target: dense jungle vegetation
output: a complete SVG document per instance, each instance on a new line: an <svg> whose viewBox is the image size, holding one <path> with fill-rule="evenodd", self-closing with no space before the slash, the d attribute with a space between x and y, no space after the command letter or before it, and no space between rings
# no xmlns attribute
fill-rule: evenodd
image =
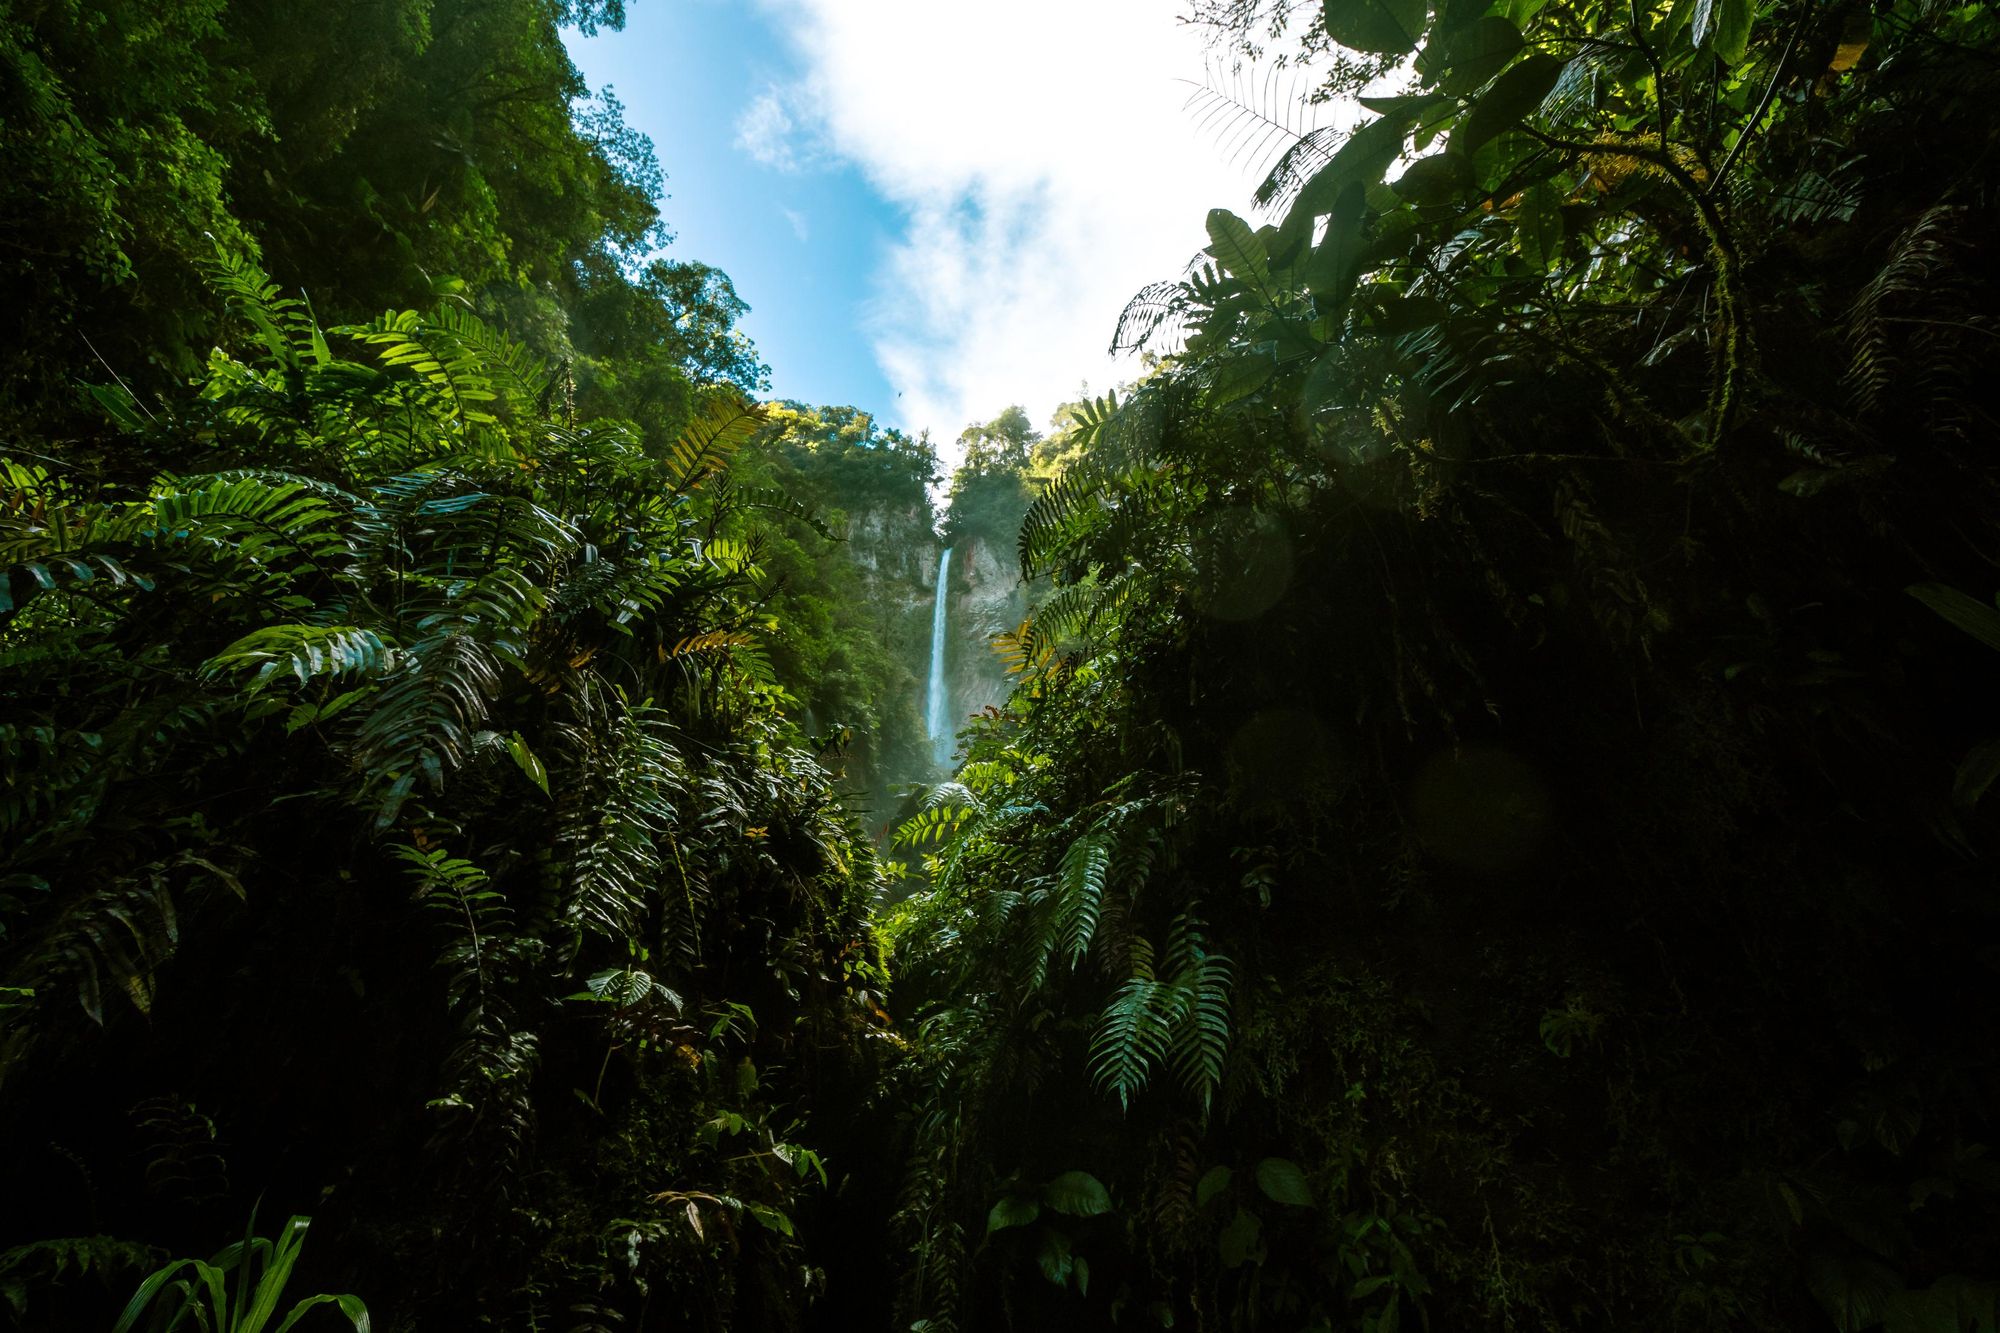
<svg viewBox="0 0 2000 1333"><path fill-rule="evenodd" d="M1114 333L1149 369L1044 436L1018 411L968 429L943 535L1013 538L1035 611L997 644L1016 682L879 846L866 787L919 771L918 656L880 609L855 522L925 509L937 454L853 408L774 402L729 279L667 246L654 148L579 80L560 34L623 22L618 0L394 0L297 12L258 0L10 0L0 29L0 1320L21 1328L386 1329L1785 1329L1949 1333L2000 1329L2000 1054L1995 1042L2000 517L1986 376L1999 357L2000 13L1921 0L1196 0L1223 63L1290 50L1341 129L1222 86L1207 101L1229 143L1272 164L1254 203L1209 214L1207 250L1133 299Z"/></svg>

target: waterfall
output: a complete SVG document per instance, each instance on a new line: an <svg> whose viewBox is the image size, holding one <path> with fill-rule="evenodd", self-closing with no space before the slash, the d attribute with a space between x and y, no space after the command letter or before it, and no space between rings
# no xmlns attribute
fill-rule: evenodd
<svg viewBox="0 0 2000 1333"><path fill-rule="evenodd" d="M938 569L934 602L926 718L927 732L932 742L934 755L940 764L948 762L952 736L947 729L947 702L944 672L948 598L948 574L952 550L947 547L942 552Z"/></svg>

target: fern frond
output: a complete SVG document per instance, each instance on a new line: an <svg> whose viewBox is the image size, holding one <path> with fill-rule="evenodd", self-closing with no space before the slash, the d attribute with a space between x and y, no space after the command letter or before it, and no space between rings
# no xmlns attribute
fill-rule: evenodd
<svg viewBox="0 0 2000 1333"><path fill-rule="evenodd" d="M665 464L666 489L672 494L682 494L698 488L706 478L727 465L728 459L753 438L767 417L762 408L731 392L724 391L711 394L671 448Z"/></svg>
<svg viewBox="0 0 2000 1333"><path fill-rule="evenodd" d="M1091 1044L1090 1063L1093 1082L1100 1089L1116 1095L1123 1110L1129 1110L1131 1099L1146 1085L1152 1068L1164 1060L1168 1051L1171 1008L1169 988L1147 976L1135 975L1128 979L1100 1014Z"/></svg>
<svg viewBox="0 0 2000 1333"><path fill-rule="evenodd" d="M271 365L293 379L294 385L306 359L323 366L333 358L305 301L280 296L280 287L247 255L231 253L217 241L215 258L198 264L211 289L222 295L230 308L250 321L267 351Z"/></svg>
<svg viewBox="0 0 2000 1333"><path fill-rule="evenodd" d="M75 999L95 1024L104 1024L107 992L122 993L140 1013L151 1013L159 970L176 951L181 939L180 912L169 880L175 870L191 867L241 895L243 886L230 873L193 854L184 853L76 895L46 927L11 981L35 993L37 1004L52 1000L59 987L73 987Z"/></svg>
<svg viewBox="0 0 2000 1333"><path fill-rule="evenodd" d="M1034 652L1051 655L1058 644L1077 639L1089 640L1104 625L1115 622L1116 611L1131 597L1131 582L1123 576L1105 578L1094 574L1082 581L1063 587L1036 609L1030 621L1029 632Z"/></svg>
<svg viewBox="0 0 2000 1333"><path fill-rule="evenodd" d="M952 841L974 813L971 807L962 805L942 805L923 810L899 826L894 835L892 845L899 847L920 847L928 843L944 844Z"/></svg>
<svg viewBox="0 0 2000 1333"><path fill-rule="evenodd" d="M1072 967L1080 964L1088 952L1098 924L1115 845L1108 832L1094 831L1077 839L1064 854L1057 879L1060 896L1056 922L1061 934L1061 943Z"/></svg>
<svg viewBox="0 0 2000 1333"><path fill-rule="evenodd" d="M1177 350L1189 326L1200 322L1212 308L1190 285L1180 281L1162 281L1149 284L1132 297L1120 313L1109 350L1114 355L1144 350L1156 337L1168 344L1167 351Z"/></svg>
<svg viewBox="0 0 2000 1333"><path fill-rule="evenodd" d="M1879 411L1887 389L1899 374L1901 359L1894 354L1889 330L1891 307L1900 299L1923 299L1939 276L1953 265L1958 232L1967 211L1961 205L1939 204L1924 211L1893 243L1888 259L1857 296L1847 325L1854 356L1847 376L1862 412Z"/></svg>
<svg viewBox="0 0 2000 1333"><path fill-rule="evenodd" d="M216 676L247 669L255 671L246 687L251 693L262 689L280 676L291 675L302 685L319 676L371 676L393 671L398 661L395 644L375 631L352 626L318 626L299 624L265 626L235 641L208 660L201 669L204 675Z"/></svg>
<svg viewBox="0 0 2000 1333"><path fill-rule="evenodd" d="M1217 87L1213 81L1197 86L1183 107L1194 116L1197 133L1213 133L1226 160L1256 162L1267 157L1277 145L1295 143L1312 128L1305 121L1314 103L1300 95L1297 73L1277 62L1264 67L1260 86L1255 70L1239 67L1231 72L1229 87Z"/></svg>
<svg viewBox="0 0 2000 1333"><path fill-rule="evenodd" d="M1080 460L1052 479L1035 498L1024 515L1017 540L1017 557L1023 578L1031 579L1048 571L1080 517L1095 504L1106 477L1093 466Z"/></svg>
<svg viewBox="0 0 2000 1333"><path fill-rule="evenodd" d="M1052 654L1048 645L1035 639L1032 632L1032 620L1024 619L1015 629L1004 631L994 636L991 644L1009 676L1020 676L1039 669L1047 664Z"/></svg>
<svg viewBox="0 0 2000 1333"><path fill-rule="evenodd" d="M433 790L441 789L446 772L460 768L470 753L476 733L483 727L501 683L500 660L494 645L473 632L473 627L462 621L444 624L403 650L398 670L386 678L359 724L352 748L371 792L378 790L376 828L388 828L421 776Z"/></svg>
<svg viewBox="0 0 2000 1333"><path fill-rule="evenodd" d="M346 548L348 514L315 484L281 474L239 475L228 477L200 477L162 482L151 498L148 529L140 534L161 541L203 540L227 545L234 557L286 573L298 573L307 566L329 574ZM283 555L301 556L307 565L275 563Z"/></svg>
<svg viewBox="0 0 2000 1333"><path fill-rule="evenodd" d="M726 654L733 649L755 645L759 641L752 633L740 630L714 630L684 637L671 648L663 650L663 657L667 659L699 655Z"/></svg>
<svg viewBox="0 0 2000 1333"><path fill-rule="evenodd" d="M1259 209L1269 209L1289 202L1311 178L1332 161L1338 147L1346 133L1334 127L1324 126L1308 130L1295 139L1283 152L1254 191L1253 201Z"/></svg>
<svg viewBox="0 0 2000 1333"><path fill-rule="evenodd" d="M497 424L497 419L489 408L500 396L486 370L483 358L443 328L424 319L417 311L387 312L369 324L345 327L337 331L375 349L377 357L386 368L401 372L431 400L442 423Z"/></svg>
<svg viewBox="0 0 2000 1333"><path fill-rule="evenodd" d="M659 893L670 859L665 846L679 820L674 801L688 789L688 775L665 715L653 706L619 697L600 703L600 721L587 731L579 726L569 733L581 787L563 822L561 841L572 867L563 906L564 919L610 941L628 938L640 921L648 898ZM662 902L684 905L676 935L691 948L702 923L691 895L662 895Z"/></svg>
<svg viewBox="0 0 2000 1333"><path fill-rule="evenodd" d="M756 556L752 542L739 538L718 536L707 541L702 547L702 553L705 559L717 569L726 574L737 574L751 572L756 568Z"/></svg>
<svg viewBox="0 0 2000 1333"><path fill-rule="evenodd" d="M825 522L816 509L778 486L756 487L726 485L718 488L717 508L755 509L781 514L803 523L818 536L831 541L845 540L842 535Z"/></svg>
<svg viewBox="0 0 2000 1333"><path fill-rule="evenodd" d="M1200 920L1191 911L1181 914L1170 927L1168 961L1174 973L1172 985L1182 998L1172 1039L1172 1063L1183 1087L1199 1100L1205 1112L1221 1082L1231 1033L1230 994L1234 976L1231 960L1210 952Z"/></svg>
<svg viewBox="0 0 2000 1333"><path fill-rule="evenodd" d="M433 326L469 355L468 360L515 407L526 408L542 402L550 392L555 377L547 364L524 344L460 306L444 305L433 318Z"/></svg>
<svg viewBox="0 0 2000 1333"><path fill-rule="evenodd" d="M936 785L926 794L921 807L925 811L944 805L962 805L977 813L983 810L983 802L968 786L958 781L946 781Z"/></svg>

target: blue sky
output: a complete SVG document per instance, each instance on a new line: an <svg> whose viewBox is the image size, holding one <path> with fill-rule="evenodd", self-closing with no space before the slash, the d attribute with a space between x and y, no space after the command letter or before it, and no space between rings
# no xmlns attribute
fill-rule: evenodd
<svg viewBox="0 0 2000 1333"><path fill-rule="evenodd" d="M1246 209L1259 163L1236 160L1199 127L1186 102L1210 75L1203 33L1179 22L1180 0L1013 0L1003 8L957 0L633 0L625 30L571 41L572 54L592 87L613 86L633 126L653 139L669 180L664 215L678 235L672 253L720 266L754 309L745 326L772 368L774 393L813 402L853 404L913 433L928 428L949 461L957 432L1018 402L1040 423L1084 387L1101 394L1136 369L1106 352L1120 309L1146 283L1176 276L1204 243L1208 208Z"/></svg>
<svg viewBox="0 0 2000 1333"><path fill-rule="evenodd" d="M896 210L871 190L854 166L828 160L811 170L775 171L735 146L736 125L757 90L791 76L790 57L755 7L737 0L637 0L621 33L605 30L592 39L569 33L569 52L594 90L612 85L631 124L652 138L669 179L662 212L677 236L669 254L712 264L728 273L752 311L743 324L773 371L773 394L819 404L851 403L882 414L895 397L862 331L872 275L901 223Z"/></svg>

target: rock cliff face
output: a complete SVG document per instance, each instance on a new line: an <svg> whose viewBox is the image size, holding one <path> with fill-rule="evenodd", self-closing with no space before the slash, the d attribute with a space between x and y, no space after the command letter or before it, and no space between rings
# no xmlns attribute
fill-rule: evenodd
<svg viewBox="0 0 2000 1333"><path fill-rule="evenodd" d="M903 784L931 780L930 748L923 717L923 695L927 673L932 594L942 547L935 530L935 516L927 505L859 508L848 512L841 553L857 570L862 614L894 661L904 665L892 685L893 697L876 701L880 724L875 734L854 736L845 765L847 784L875 830L893 808L892 791Z"/></svg>
<svg viewBox="0 0 2000 1333"><path fill-rule="evenodd" d="M994 635L1016 628L1027 613L1027 600L1012 547L982 534L967 534L958 538L950 568L945 676L949 726L954 731L971 715L1004 701L1010 688L1007 672L992 646Z"/></svg>
<svg viewBox="0 0 2000 1333"><path fill-rule="evenodd" d="M853 739L846 767L849 783L880 825L895 807L892 792L909 783L936 781L948 775L955 734L969 716L1005 701L1011 681L991 644L995 635L1018 627L1029 605L1011 542L983 532L959 532L947 575L944 659L944 738L929 737L925 718L938 568L945 546L928 507L861 509L849 512L843 553L859 573L866 614L889 654L908 668L896 682L900 697L880 701L880 733Z"/></svg>
<svg viewBox="0 0 2000 1333"><path fill-rule="evenodd" d="M876 508L850 513L845 533L849 556L871 584L871 592L907 599L916 590L927 598L934 581L942 546L936 537L934 514L926 507L914 506L906 508Z"/></svg>

